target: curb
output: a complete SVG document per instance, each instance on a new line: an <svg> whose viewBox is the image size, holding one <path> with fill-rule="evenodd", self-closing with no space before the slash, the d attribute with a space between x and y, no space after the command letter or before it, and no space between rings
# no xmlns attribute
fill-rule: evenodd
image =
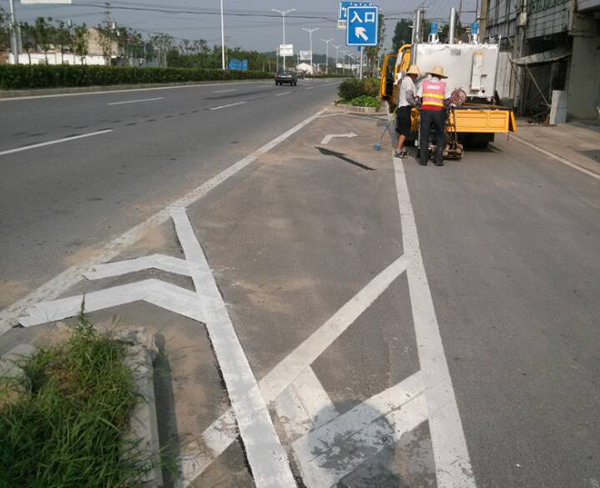
<svg viewBox="0 0 600 488"><path fill-rule="evenodd" d="M376 114L380 112L382 107L377 108L373 107L363 107L340 104L338 104L335 106L343 110L342 111L350 113L361 113Z"/></svg>
<svg viewBox="0 0 600 488"><path fill-rule="evenodd" d="M87 87L56 88L42 89L16 90L0 90L0 100L6 99L35 96L46 96L70 94L87 94L145 89L151 89L177 87L191 87L212 84L250 83L257 82L271 81L271 77L262 79L242 80L219 80L199 82L169 83L150 83L144 84L122 85L91 86Z"/></svg>

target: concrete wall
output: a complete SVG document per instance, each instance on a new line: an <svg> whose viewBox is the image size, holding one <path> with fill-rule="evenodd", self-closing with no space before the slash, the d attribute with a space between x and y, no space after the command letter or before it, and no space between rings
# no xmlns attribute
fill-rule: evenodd
<svg viewBox="0 0 600 488"><path fill-rule="evenodd" d="M528 14L528 24L526 34L527 39L553 35L563 32L568 31L570 5L569 1L556 6Z"/></svg>
<svg viewBox="0 0 600 488"><path fill-rule="evenodd" d="M591 9L596 9L600 8L600 0L578 0L577 5L577 9L581 11L583 11Z"/></svg>
<svg viewBox="0 0 600 488"><path fill-rule="evenodd" d="M567 93L567 109L568 117L572 119L599 119L598 107L600 107L600 36L588 37L576 36L573 40L573 47Z"/></svg>
<svg viewBox="0 0 600 488"><path fill-rule="evenodd" d="M19 54L19 64L27 65L31 63L36 65L41 64L58 65L62 64L75 65L82 65L81 57L76 55L68 54L61 55L60 53L48 53L47 57L41 53L33 53L29 56L25 53ZM83 64L86 65L106 65L106 59L102 56L95 55L85 56ZM9 58L9 64L14 64L13 60L14 56L10 53Z"/></svg>

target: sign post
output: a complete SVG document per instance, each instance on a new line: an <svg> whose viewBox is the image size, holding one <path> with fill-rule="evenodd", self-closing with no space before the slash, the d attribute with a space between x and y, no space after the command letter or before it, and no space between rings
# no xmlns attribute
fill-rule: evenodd
<svg viewBox="0 0 600 488"><path fill-rule="evenodd" d="M372 6L348 6L347 14L346 44L349 46L355 46L360 47L360 68L359 75L362 80L363 77L363 60L364 46L378 46L378 37L379 31L378 27L379 19L379 7L371 5Z"/></svg>

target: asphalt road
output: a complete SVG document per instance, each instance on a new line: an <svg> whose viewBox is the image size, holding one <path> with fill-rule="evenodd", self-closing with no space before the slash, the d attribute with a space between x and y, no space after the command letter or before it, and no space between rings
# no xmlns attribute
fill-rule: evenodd
<svg viewBox="0 0 600 488"><path fill-rule="evenodd" d="M488 151L469 151L463 161L423 168L410 158L403 163L427 278L419 283L430 288L445 356L435 358L448 365L476 484L480 488L600 488L600 383L600 280L599 182L516 141L498 140ZM0 267L2 274L0 309L73 264L84 263L108 242L333 101L336 81L307 81L291 88L255 83L0 102L0 124L13 128L0 136ZM373 152L372 145L381 130L381 120L330 113L313 121L187 209L195 233L204 248L255 377L262 381L348 303L358 307L363 301L352 299L403 253L411 229L390 151ZM347 414L425 368L423 357L428 348L417 325L420 302L413 279L406 272L395 279L346 326L308 365L320 395L332 403L338 416ZM122 305L117 312L128 321L141 320L193 347L192 360L203 363L181 373L179 389L173 393L179 428L198 437L224 412L220 379L206 336L181 319L149 304ZM452 452L454 438L437 445L428 423L422 423L363 468L345 474L340 487L402 486L435 488L439 453ZM197 478L196 486L254 487L240 447L235 444ZM181 255L171 223L165 223L153 245L124 252L121 259L157 253ZM99 290L140 279L130 276L79 283L72 294ZM356 139L332 139L328 148L347 154L346 161L317 151L325 134L357 132ZM108 129L113 132L12 153L15 148ZM329 460L334 469L347 465L342 442ZM29 331L14 329L5 334L14 344ZM375 486L374 476L392 481ZM113 309L96 315L108 321ZM364 416L381 417L383 412L363 412ZM172 283L190 287L180 276Z"/></svg>
<svg viewBox="0 0 600 488"><path fill-rule="evenodd" d="M0 307L3 308L70 266L86 260L111 237L121 234L185 192L195 187L320 109L333 100L338 80L300 81L297 87L276 86L270 81L201 85L203 86L0 101L0 196L0 270ZM104 130L112 132L9 154L2 152Z"/></svg>

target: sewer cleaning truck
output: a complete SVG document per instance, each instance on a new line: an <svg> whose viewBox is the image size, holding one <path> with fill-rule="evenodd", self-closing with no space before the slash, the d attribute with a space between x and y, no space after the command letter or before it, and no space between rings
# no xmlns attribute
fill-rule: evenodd
<svg viewBox="0 0 600 488"><path fill-rule="evenodd" d="M433 23L427 42L420 42L419 38L422 11L418 10L416 16L413 43L404 45L396 52L388 54L384 57L381 73L380 98L387 101L391 112L395 110L398 99L399 84L394 83L398 76L406 72L411 64L416 64L423 75L437 66L442 66L447 76L446 82L452 91L452 107L448 111L448 118L446 126L446 137L447 145L444 152L445 157L459 159L463 156L463 144L482 148L493 141L496 134L506 134L517 131L514 113L510 108L501 105L495 89L497 68L499 57L499 44L483 44L478 41L478 24L472 24L468 42L454 43L456 12L452 8L449 29L449 43L440 43L437 34L437 26ZM413 132L418 133L419 111L413 108L412 121Z"/></svg>

